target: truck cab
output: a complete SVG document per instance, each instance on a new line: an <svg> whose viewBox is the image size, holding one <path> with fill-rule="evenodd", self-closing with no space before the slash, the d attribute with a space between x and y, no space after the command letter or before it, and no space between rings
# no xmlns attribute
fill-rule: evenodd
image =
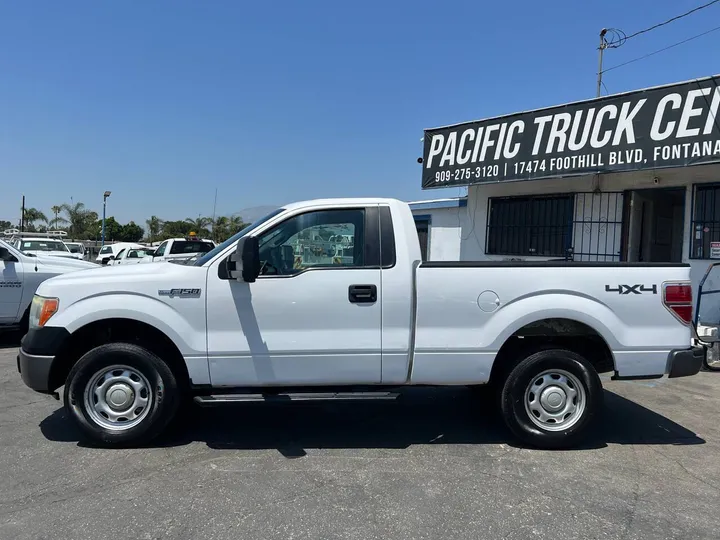
<svg viewBox="0 0 720 540"><path fill-rule="evenodd" d="M19 328L23 331L27 330L29 323L29 314L31 301L38 286L45 280L63 273L96 267L91 263L70 259L64 259L48 256L27 255L1 240L0 241L0 329Z"/></svg>
<svg viewBox="0 0 720 540"><path fill-rule="evenodd" d="M181 263L187 262L191 259L201 256L210 251L215 247L215 243L210 240L198 238L194 233L190 233L187 237L181 238L173 238L165 240L155 249L153 254L149 257L143 258L142 263L160 262L167 261Z"/></svg>

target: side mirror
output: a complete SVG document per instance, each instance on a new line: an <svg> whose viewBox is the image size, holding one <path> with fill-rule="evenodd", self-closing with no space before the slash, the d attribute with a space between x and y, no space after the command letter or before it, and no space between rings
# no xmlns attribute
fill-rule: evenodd
<svg viewBox="0 0 720 540"><path fill-rule="evenodd" d="M237 243L236 254L235 260L240 262L240 273L239 280L249 283L254 283L260 272L259 245L257 237L244 237Z"/></svg>
<svg viewBox="0 0 720 540"><path fill-rule="evenodd" d="M18 262L16 257L6 248L4 247L0 247L0 260L4 261L5 262Z"/></svg>

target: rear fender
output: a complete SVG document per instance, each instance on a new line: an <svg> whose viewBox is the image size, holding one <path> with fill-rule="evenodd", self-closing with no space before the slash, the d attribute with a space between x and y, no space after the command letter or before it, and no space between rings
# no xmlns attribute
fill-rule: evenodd
<svg viewBox="0 0 720 540"><path fill-rule="evenodd" d="M567 319L576 321L584 324L596 331L607 343L611 351L622 346L620 340L624 329L621 322L609 308L601 303L590 298L579 296L563 294L544 294L520 299L503 306L488 320L486 328L488 336L496 336L495 340L486 345L490 350L499 350L507 340L525 326L547 319ZM564 306L557 308L550 308L546 306Z"/></svg>

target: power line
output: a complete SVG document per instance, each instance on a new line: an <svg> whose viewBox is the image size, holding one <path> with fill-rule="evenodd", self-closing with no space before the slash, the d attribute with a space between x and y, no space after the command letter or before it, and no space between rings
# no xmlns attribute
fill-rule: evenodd
<svg viewBox="0 0 720 540"><path fill-rule="evenodd" d="M707 31L696 35L663 48L657 50L642 56L617 65L613 66L602 71L604 73L627 65L647 58L675 47L714 32L720 29L720 25ZM713 3L720 1L720 0L715 0Z"/></svg>
<svg viewBox="0 0 720 540"><path fill-rule="evenodd" d="M629 39L648 32L663 26L701 10L720 2L720 0L714 0L690 10L682 14L671 18L663 22L654 25L648 28L641 30L630 35L623 35L612 41L607 44L609 46L619 46Z"/></svg>

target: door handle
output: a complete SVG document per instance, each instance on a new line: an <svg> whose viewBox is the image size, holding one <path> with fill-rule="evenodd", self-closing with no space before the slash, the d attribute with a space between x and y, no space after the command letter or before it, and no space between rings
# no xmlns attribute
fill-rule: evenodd
<svg viewBox="0 0 720 540"><path fill-rule="evenodd" d="M377 301L377 286L373 284L367 285L350 285L348 291L348 300L352 303L373 303Z"/></svg>

